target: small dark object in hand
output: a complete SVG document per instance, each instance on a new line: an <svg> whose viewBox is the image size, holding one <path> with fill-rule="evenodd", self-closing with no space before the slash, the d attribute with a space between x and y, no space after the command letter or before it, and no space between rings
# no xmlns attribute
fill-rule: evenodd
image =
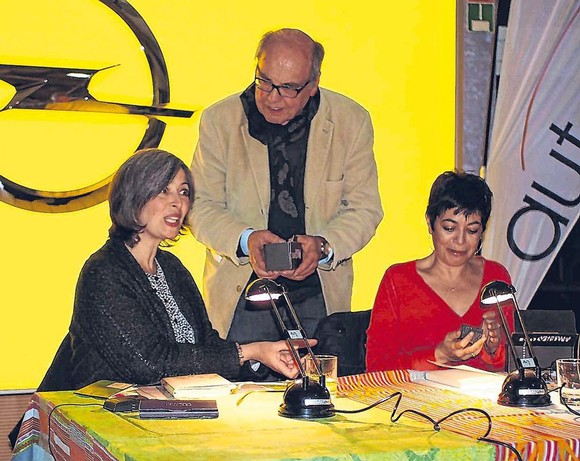
<svg viewBox="0 0 580 461"><path fill-rule="evenodd" d="M470 325L462 324L461 327L461 332L460 339L463 339L470 332L474 332L474 336L473 336L470 341L470 345L476 342L482 338L483 334L483 329L478 327L475 327Z"/></svg>
<svg viewBox="0 0 580 461"><path fill-rule="evenodd" d="M277 243L264 245L265 266L267 271L272 271L293 270L297 268L302 261L302 245L294 240L289 242Z"/></svg>

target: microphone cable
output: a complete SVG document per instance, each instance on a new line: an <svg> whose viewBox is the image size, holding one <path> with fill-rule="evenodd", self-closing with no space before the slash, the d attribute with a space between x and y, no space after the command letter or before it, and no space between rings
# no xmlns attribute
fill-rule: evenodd
<svg viewBox="0 0 580 461"><path fill-rule="evenodd" d="M518 450L513 446L505 442L494 439L488 437L492 428L492 421L491 417L485 410L469 407L457 410L450 413L439 420L435 420L427 414L411 409L404 410L395 416L396 413L403 396L402 392L395 392L363 408L355 410L346 410L334 409L335 413L349 414L360 413L371 409L396 397L395 404L390 417L391 422L396 423L404 414L409 413L416 415L428 421L432 424L434 430L438 432L441 430L441 424L447 420L458 414L469 412L479 413L485 417L487 421L487 429L482 436L477 437L478 441L489 443L504 447L513 453L517 457L518 461L524 461Z"/></svg>

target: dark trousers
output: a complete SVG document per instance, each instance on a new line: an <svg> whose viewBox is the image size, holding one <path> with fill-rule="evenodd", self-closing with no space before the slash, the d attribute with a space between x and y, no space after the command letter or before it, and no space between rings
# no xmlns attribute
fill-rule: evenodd
<svg viewBox="0 0 580 461"><path fill-rule="evenodd" d="M272 308L261 310L253 310L246 308L246 301L242 295L239 300L234 313L234 317L228 334L227 339L241 344L258 341L274 341L286 338L283 334ZM308 338L312 338L319 321L326 316L326 308L322 294L319 293L311 297L292 304ZM284 300L280 299L277 303L282 318L290 330L294 328L292 321ZM271 381L285 378L273 372L265 379Z"/></svg>

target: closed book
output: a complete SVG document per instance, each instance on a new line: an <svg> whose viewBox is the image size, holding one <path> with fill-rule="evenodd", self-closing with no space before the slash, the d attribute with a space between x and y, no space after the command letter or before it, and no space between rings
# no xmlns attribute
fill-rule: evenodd
<svg viewBox="0 0 580 461"><path fill-rule="evenodd" d="M188 418L201 419L218 418L219 414L216 400L141 400L139 404L139 414L141 419L186 419Z"/></svg>
<svg viewBox="0 0 580 461"><path fill-rule="evenodd" d="M175 398L187 399L188 398L206 398L230 394L233 389L237 386L230 381L217 374L200 374L198 375L187 375L161 378L161 385Z"/></svg>
<svg viewBox="0 0 580 461"><path fill-rule="evenodd" d="M446 365L445 369L426 371L424 378L427 382L448 386L458 389L462 393L482 397L492 397L495 399L502 388L502 385L505 379L505 374L495 373L490 372L463 365L455 366L450 366Z"/></svg>

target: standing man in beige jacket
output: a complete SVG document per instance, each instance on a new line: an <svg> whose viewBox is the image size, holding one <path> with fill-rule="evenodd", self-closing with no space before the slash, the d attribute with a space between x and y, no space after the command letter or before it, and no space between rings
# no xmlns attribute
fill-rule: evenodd
<svg viewBox="0 0 580 461"><path fill-rule="evenodd" d="M319 87L320 69L324 53L324 48L299 29L282 29L266 33L258 45L254 81L243 93L231 96L206 109L201 118L199 139L192 165L195 195L191 218L193 235L207 247L203 291L211 321L222 337L242 343L258 340L274 340L282 337L271 311L252 311L245 308L244 291L248 283L258 277L276 278L287 290L308 335L312 335L320 319L330 313L350 310L353 279L352 255L368 244L383 216L378 189L377 171L373 151L373 129L368 111L347 97ZM263 247L267 244L287 241L294 236L303 249L301 265L294 270L266 271Z"/></svg>

